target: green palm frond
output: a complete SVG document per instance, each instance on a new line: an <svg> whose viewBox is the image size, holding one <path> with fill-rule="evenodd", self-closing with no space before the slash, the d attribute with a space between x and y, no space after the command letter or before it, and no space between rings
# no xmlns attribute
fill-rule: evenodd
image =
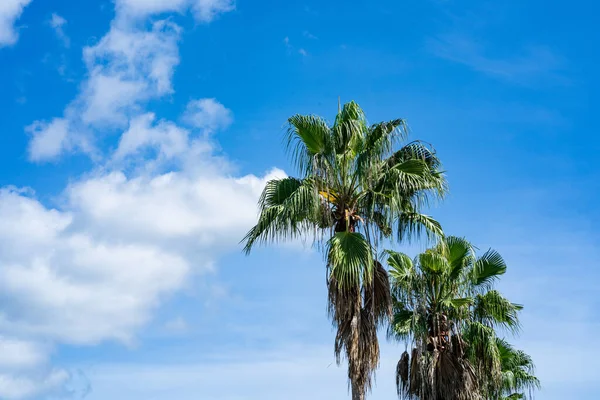
<svg viewBox="0 0 600 400"><path fill-rule="evenodd" d="M450 274L449 278L452 280L459 278L466 268L470 265L474 258L474 249L471 243L466 240L466 239L453 236L449 236L440 244L445 245L446 252L448 252L447 256L450 267Z"/></svg>
<svg viewBox="0 0 600 400"><path fill-rule="evenodd" d="M449 300L449 305L450 305L455 308L458 308L470 306L474 303L474 299L470 297L466 297L464 298L457 298Z"/></svg>
<svg viewBox="0 0 600 400"><path fill-rule="evenodd" d="M311 181L307 180L300 181L294 178L286 178L277 180L272 180L268 182L259 200L259 204L262 210L257 223L247 234L243 240L245 244L244 251L248 254L256 242L276 242L282 239L296 238L309 231L317 219L322 218L319 198Z"/></svg>
<svg viewBox="0 0 600 400"><path fill-rule="evenodd" d="M399 338L399 340L403 340L409 338L414 328L413 326L415 322L415 315L414 311L406 309L400 304L394 311L392 322L390 325L390 329L387 336Z"/></svg>
<svg viewBox="0 0 600 400"><path fill-rule="evenodd" d="M524 399L531 396L532 390L540 388L540 382L538 378L534 376L534 366L532 358L522 351L516 349L503 339L497 339L497 344L500 354L502 374L502 392L509 395L505 399L515 398Z"/></svg>
<svg viewBox="0 0 600 400"><path fill-rule="evenodd" d="M418 255L419 265L420 269L427 274L434 274L441 275L448 272L450 268L448 260L444 255L434 251L427 251Z"/></svg>
<svg viewBox="0 0 600 400"><path fill-rule="evenodd" d="M259 199L259 208L262 209L282 205L300 189L303 185L307 185L307 182L292 177L288 177L283 179L277 179L268 181Z"/></svg>
<svg viewBox="0 0 600 400"><path fill-rule="evenodd" d="M394 153L386 160L384 164L388 169L409 160L422 160L429 168L429 172L426 177L428 182L428 187L436 197L443 198L446 194L448 190L443 171L441 169L442 165L434 150L418 141L415 141L403 147Z"/></svg>
<svg viewBox="0 0 600 400"><path fill-rule="evenodd" d="M512 303L505 298L497 290L490 290L483 294L476 294L473 313L475 319L480 322L492 327L500 326L509 330L514 333L518 332L520 325L518 319L518 312L524 308L520 305Z"/></svg>
<svg viewBox="0 0 600 400"><path fill-rule="evenodd" d="M373 275L373 254L372 249L369 243L361 233L344 231L336 233L328 242L328 260L331 274L341 287L347 286L352 287L359 286L362 279L369 282Z"/></svg>
<svg viewBox="0 0 600 400"><path fill-rule="evenodd" d="M359 105L356 102L352 101L345 104L336 117L334 124L332 128L336 153L343 154L350 150L356 150L362 146L364 142L368 128L365 114Z"/></svg>
<svg viewBox="0 0 600 400"><path fill-rule="evenodd" d="M493 283L497 279L506 272L507 267L503 259L499 253L491 249L486 252L477 260L473 269L472 278L475 286L478 287L489 288Z"/></svg>
<svg viewBox="0 0 600 400"><path fill-rule="evenodd" d="M372 214L371 219L376 226L380 232L380 238L390 238L392 234L392 226L389 216L385 215L385 213L380 211L374 211Z"/></svg>
<svg viewBox="0 0 600 400"><path fill-rule="evenodd" d="M411 241L412 238L417 237L425 233L427 237L431 240L442 238L444 234L440 223L430 216L418 213L402 213L396 222L396 227L397 237L399 241Z"/></svg>
<svg viewBox="0 0 600 400"><path fill-rule="evenodd" d="M296 165L299 170L305 173L312 173L316 170L331 166L329 159L333 153L333 140L330 129L325 120L319 117L310 115L294 115L288 119L289 126L286 139L287 145L287 149Z"/></svg>
<svg viewBox="0 0 600 400"><path fill-rule="evenodd" d="M501 364L500 355L496 340L496 335L493 328L474 321L468 323L463 336L466 342L469 344L467 352L468 356L479 370L480 375L484 374L488 376L487 380L494 382L500 380Z"/></svg>
<svg viewBox="0 0 600 400"><path fill-rule="evenodd" d="M364 149L357 160L358 164L375 162L379 162L385 157L392 152L393 146L397 140L402 140L406 138L408 129L404 120L400 119L396 119L391 121L377 123L369 128L367 132L364 144Z"/></svg>
<svg viewBox="0 0 600 400"><path fill-rule="evenodd" d="M392 287L398 288L403 292L410 291L411 286L411 282L415 277L416 270L415 272L413 261L405 254L392 251L386 251L388 267L390 267L389 274L392 279Z"/></svg>

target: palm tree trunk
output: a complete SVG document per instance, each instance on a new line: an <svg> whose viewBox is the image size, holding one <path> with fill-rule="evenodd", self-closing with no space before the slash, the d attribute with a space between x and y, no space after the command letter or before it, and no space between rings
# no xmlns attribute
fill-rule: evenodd
<svg viewBox="0 0 600 400"><path fill-rule="evenodd" d="M362 298L360 288L357 288L353 294L355 298L354 311L354 315L351 322L352 340L350 344L350 353L348 356L349 364L349 368L352 372L351 379L352 400L364 400L365 396L365 391L364 376L362 376L364 372L359 366L361 365L361 359L360 333L362 321L360 321L362 305Z"/></svg>
<svg viewBox="0 0 600 400"><path fill-rule="evenodd" d="M353 382L351 386L352 394L352 400L364 400L365 398L364 388L357 384Z"/></svg>

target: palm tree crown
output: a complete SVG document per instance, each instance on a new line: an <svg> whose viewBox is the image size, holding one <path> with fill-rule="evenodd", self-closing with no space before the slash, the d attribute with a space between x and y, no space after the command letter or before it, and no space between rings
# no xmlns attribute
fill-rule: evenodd
<svg viewBox="0 0 600 400"><path fill-rule="evenodd" d="M519 328L518 313L523 307L509 301L493 288L495 280L507 270L501 255L490 249L480 257L476 257L474 247L464 238L448 237L435 246L411 260L406 254L388 251L393 301L394 315L389 334L412 345L411 352L405 351L397 367L397 383L399 395L403 398L425 400L452 400L499 399L513 390L520 390L537 385L537 380L532 375L532 360L522 352L516 352L505 342L497 337L497 331L516 332Z"/></svg>
<svg viewBox="0 0 600 400"><path fill-rule="evenodd" d="M431 235L442 235L441 227L434 219L420 212L430 199L443 197L446 189L446 184L437 155L429 146L417 141L399 147L397 143L407 137L406 123L400 119L369 125L361 108L353 101L341 107L331 127L323 118L310 115L296 115L290 118L287 138L288 148L301 176L268 181L259 201L260 214L257 223L244 238L247 253L257 244L313 235L316 244L324 250L327 262L328 306L333 323L336 328L335 351L338 361L343 353L348 361L348 374L354 399L361 399L370 387L372 375L379 361L377 330L391 314L391 304L387 272L377 260L377 243L383 238L403 240L423 231Z"/></svg>
<svg viewBox="0 0 600 400"><path fill-rule="evenodd" d="M534 363L530 356L523 352L512 347L509 343L502 339L498 338L497 345L500 357L501 373L501 385L498 391L491 388L488 398L491 400L513 400L531 398L533 390L540 388L540 383L537 377L533 376L534 370Z"/></svg>

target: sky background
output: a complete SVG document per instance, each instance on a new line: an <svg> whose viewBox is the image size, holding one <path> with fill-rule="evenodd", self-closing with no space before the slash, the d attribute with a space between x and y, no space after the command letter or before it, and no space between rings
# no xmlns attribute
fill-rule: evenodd
<svg viewBox="0 0 600 400"><path fill-rule="evenodd" d="M339 101L357 100L372 122L402 117L408 121L413 137L433 143L447 170L451 193L445 202L430 210L448 234L466 237L482 250L493 247L503 255L510 267L499 288L513 301L524 304L521 335L512 342L533 356L543 387L536 399L595 399L600 391L600 351L594 340L600 325L599 218L598 119L591 106L599 102L597 5L590 1L473 1L448 0L363 1L129 0L0 0L0 399L195 400L348 399L345 366L336 367L333 352L334 333L326 317L325 271L322 257L299 242L243 254L238 243L256 219L256 202L266 179L295 173L281 145L286 118L296 113L314 113L332 120ZM382 362L371 400L395 399L394 370L404 345L382 341ZM414 255L425 244L396 248Z"/></svg>

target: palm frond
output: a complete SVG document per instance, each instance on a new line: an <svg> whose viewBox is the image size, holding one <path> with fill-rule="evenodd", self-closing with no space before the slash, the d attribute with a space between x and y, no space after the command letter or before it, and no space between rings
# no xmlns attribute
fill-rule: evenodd
<svg viewBox="0 0 600 400"><path fill-rule="evenodd" d="M532 390L540 388L540 382L538 378L534 376L534 366L532 358L522 351L514 349L506 340L497 338L497 346L500 352L502 376L502 384L500 391L507 396L504 398L509 399L513 398L524 399L527 397L525 392L531 397Z"/></svg>
<svg viewBox="0 0 600 400"><path fill-rule="evenodd" d="M336 233L328 242L328 262L331 276L335 278L336 282L341 286L355 287L360 285L361 279L369 283L373 275L373 252L369 243L361 233L345 231Z"/></svg>
<svg viewBox="0 0 600 400"><path fill-rule="evenodd" d="M402 213L399 217L396 223L396 227L397 237L399 241L408 241L425 233L427 237L431 240L442 238L444 234L440 223L430 216L418 213Z"/></svg>
<svg viewBox="0 0 600 400"><path fill-rule="evenodd" d="M356 152L363 146L367 130L368 130L366 118L363 110L356 102L352 101L345 104L337 115L333 127L333 132L336 154L343 154L350 150Z"/></svg>
<svg viewBox="0 0 600 400"><path fill-rule="evenodd" d="M454 236L447 236L443 242L448 253L447 256L451 271L450 274L449 279L453 280L458 278L472 261L474 258L474 249L471 243L465 239Z"/></svg>
<svg viewBox="0 0 600 400"><path fill-rule="evenodd" d="M474 303L474 299L470 297L465 297L467 298L456 298L449 300L449 305L450 305L455 308L458 308L470 306Z"/></svg>
<svg viewBox="0 0 600 400"><path fill-rule="evenodd" d="M450 267L447 259L444 255L434 251L427 251L418 255L420 269L426 273L435 274L440 274L447 273L450 269Z"/></svg>
<svg viewBox="0 0 600 400"><path fill-rule="evenodd" d="M467 351L468 357L476 366L480 380L488 384L492 383L497 384L501 378L501 362L500 355L496 340L496 336L494 330L490 327L478 322L469 322L463 334L464 339L469 345Z"/></svg>
<svg viewBox="0 0 600 400"><path fill-rule="evenodd" d="M497 290L490 290L483 294L476 294L475 299L473 313L474 317L477 321L492 327L503 327L514 333L518 332L520 326L518 318L518 312L524 308L520 305L512 303L505 298Z"/></svg>
<svg viewBox="0 0 600 400"><path fill-rule="evenodd" d="M301 181L293 178L276 179L268 182L259 200L260 213L257 224L249 231L241 242L245 242L244 252L249 253L256 242L274 242L296 238L309 231L318 219L322 218L322 211L317 193L310 180Z"/></svg>
<svg viewBox="0 0 600 400"><path fill-rule="evenodd" d="M307 184L308 182L291 177L289 177L282 179L275 179L267 182L259 199L258 205L261 210L271 207L283 205L293 194L297 192L300 187Z"/></svg>
<svg viewBox="0 0 600 400"><path fill-rule="evenodd" d="M372 285L367 284L363 284L364 298L364 308L369 310L377 327L381 326L391 318L392 314L392 302L390 284L388 274L384 267L378 261L374 261L374 277L372 281Z"/></svg>
<svg viewBox="0 0 600 400"><path fill-rule="evenodd" d="M333 141L331 131L325 120L319 117L311 115L294 115L287 120L289 125L286 139L287 145L287 149L295 163L299 171L304 174L309 174L314 171L315 167L323 167L333 150Z"/></svg>
<svg viewBox="0 0 600 400"><path fill-rule="evenodd" d="M475 286L486 288L490 288L494 281L498 279L500 275L503 275L506 271L507 267L503 259L499 253L494 250L490 249L483 254L475 263L472 274L472 279Z"/></svg>
<svg viewBox="0 0 600 400"><path fill-rule="evenodd" d="M440 169L441 163L434 150L421 142L415 141L403 147L390 156L384 163L390 170L394 166L410 160L420 160L426 164L428 168L426 177L428 182L427 186L437 198L443 198L446 194L448 189L444 174Z"/></svg>
<svg viewBox="0 0 600 400"><path fill-rule="evenodd" d="M414 320L419 317L414 311L407 309L401 302L395 302L393 317L388 330L388 338L395 338L401 342L410 338L415 328L414 325L418 322Z"/></svg>
<svg viewBox="0 0 600 400"><path fill-rule="evenodd" d="M387 250L385 253L388 255L387 262L391 269L390 273L394 278L396 280L403 280L410 276L412 276L414 272L414 266L412 261L410 257L403 253Z"/></svg>
<svg viewBox="0 0 600 400"><path fill-rule="evenodd" d="M382 158L387 156L392 152L393 146L396 141L405 139L408 133L408 129L404 120L400 119L396 119L390 121L377 123L371 126L368 130L365 139L364 148L357 160L358 164L376 162L380 162Z"/></svg>
<svg viewBox="0 0 600 400"><path fill-rule="evenodd" d="M409 365L410 359L409 355L407 351L404 351L397 365L396 372L396 378L397 394L401 397L409 397Z"/></svg>

